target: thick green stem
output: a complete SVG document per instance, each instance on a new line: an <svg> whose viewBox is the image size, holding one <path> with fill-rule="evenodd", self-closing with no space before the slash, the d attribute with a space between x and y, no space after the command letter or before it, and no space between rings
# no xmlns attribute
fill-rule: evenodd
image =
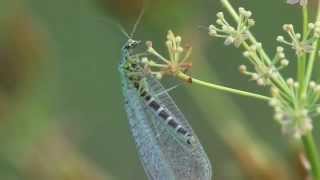
<svg viewBox="0 0 320 180"><path fill-rule="evenodd" d="M310 132L302 138L303 143L305 150L305 152L309 161L311 166L311 170L314 180L320 180L320 160L319 158L316 144L315 144L313 136L311 132Z"/></svg>
<svg viewBox="0 0 320 180"><path fill-rule="evenodd" d="M248 92L235 89L219 85L213 84L208 82L202 81L198 79L191 77L181 72L177 74L177 77L184 80L185 81L191 82L195 84L201 85L206 87L231 93L244 96L250 97L266 101L268 101L272 99L269 97L258 94Z"/></svg>
<svg viewBox="0 0 320 180"><path fill-rule="evenodd" d="M315 144L313 136L311 132L310 132L302 138L305 151L306 154L311 165L311 170L314 180L320 180L320 161L316 144ZM309 55L308 63L305 74L304 75L303 83L301 89L302 89L301 96L305 95L306 94L308 85L311 78L315 59L317 53L318 43L318 38L313 44L313 48L314 48L313 52ZM304 38L305 40L307 34L308 18L307 11L307 7L303 7L303 22ZM316 19L316 22L320 20L320 0L318 2L318 11ZM304 60L306 59L305 57Z"/></svg>

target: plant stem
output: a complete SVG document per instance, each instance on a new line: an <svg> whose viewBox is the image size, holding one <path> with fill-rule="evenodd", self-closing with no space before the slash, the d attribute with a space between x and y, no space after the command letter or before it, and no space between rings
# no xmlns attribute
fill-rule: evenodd
<svg viewBox="0 0 320 180"><path fill-rule="evenodd" d="M314 42L313 46L314 50L313 51L309 56L307 68L305 70L306 62L306 56L301 57L303 58L298 59L298 63L300 71L298 69L299 77L299 81L301 84L300 98L300 103L303 103L304 100L303 97L306 96L307 88L312 75L313 67L315 59L317 53L318 39ZM309 133L302 137L302 139L306 155L311 165L311 170L314 180L320 180L320 161L316 144L315 144L313 136L311 130ZM308 19L308 11L307 6L303 7L303 37L305 41L307 37ZM318 2L318 11L316 19L316 22L320 20L320 0Z"/></svg>
<svg viewBox="0 0 320 180"><path fill-rule="evenodd" d="M192 83L204 86L210 88L227 92L239 95L250 97L266 101L270 101L272 99L269 97L258 94L253 93L239 90L223 86L214 84L208 82L202 81L198 79L191 77L190 76L185 74L181 72L180 71L177 75L177 77L185 81L192 81Z"/></svg>
<svg viewBox="0 0 320 180"><path fill-rule="evenodd" d="M306 91L307 84L308 84L310 80L312 75L313 67L316 55L317 55L318 42L318 38L313 44L314 52L313 50L309 57L308 62L307 68L306 70L305 81L306 87L305 85L304 91ZM317 13L316 22L320 21L320 0L318 2L318 6Z"/></svg>
<svg viewBox="0 0 320 180"><path fill-rule="evenodd" d="M297 70L297 78L300 85L299 92L299 99L302 100L303 100L304 97L306 97L306 87L305 89L306 84L305 77L306 59L306 55L302 55L304 56L298 57ZM302 20L303 28L303 40L305 40L307 39L308 21L308 10L306 6L305 6L301 8L303 9L302 10L303 22Z"/></svg>
<svg viewBox="0 0 320 180"><path fill-rule="evenodd" d="M308 23L309 21L308 18L309 20L308 15L308 10L307 6L303 6L302 8L303 20L303 33L304 37L302 38L306 39L307 38L306 36L308 29Z"/></svg>
<svg viewBox="0 0 320 180"><path fill-rule="evenodd" d="M311 131L309 133L305 135L302 139L305 150L305 152L310 163L311 167L312 174L314 178L314 180L320 180L320 160L318 154L317 148Z"/></svg>

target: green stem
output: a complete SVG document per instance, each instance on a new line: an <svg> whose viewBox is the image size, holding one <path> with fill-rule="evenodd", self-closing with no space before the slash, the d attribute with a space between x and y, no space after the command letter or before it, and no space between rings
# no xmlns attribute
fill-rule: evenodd
<svg viewBox="0 0 320 180"><path fill-rule="evenodd" d="M310 131L307 135L303 136L303 138L302 139L305 150L305 152L309 161L311 165L311 169L314 180L320 180L320 160L318 154L317 148L315 143L314 140L313 136L311 132Z"/></svg>
<svg viewBox="0 0 320 180"><path fill-rule="evenodd" d="M307 84L309 84L312 74L314 62L317 54L318 44L318 39L313 43L313 47L314 49L310 55L308 61L307 70L306 68L305 83L306 85L304 89L305 92L307 88ZM316 22L320 21L320 0L318 2L318 8L317 13Z"/></svg>
<svg viewBox="0 0 320 180"><path fill-rule="evenodd" d="M297 69L297 78L300 85L299 92L299 99L303 100L306 96L305 91L306 93L306 87L305 89L306 84L305 77L306 59L306 55L304 55L298 58ZM308 23L308 10L306 6L305 5L302 9L303 21L303 40L305 40L307 39Z"/></svg>
<svg viewBox="0 0 320 180"><path fill-rule="evenodd" d="M306 61L306 57L304 54L302 57L298 58L297 69L297 78L300 85L299 92L300 96L299 98L303 97L304 93L305 95L305 90L304 90L306 85L304 84L306 83L305 80L305 73Z"/></svg>
<svg viewBox="0 0 320 180"><path fill-rule="evenodd" d="M308 18L309 20L308 15L308 10L307 6L305 6L302 8L303 20L303 33L304 37L302 38L306 39L308 37L306 37L308 29L308 22L309 22Z"/></svg>
<svg viewBox="0 0 320 180"><path fill-rule="evenodd" d="M313 136L311 132L310 132L305 136L302 139L305 150L305 152L311 165L311 171L314 178L314 180L320 180L320 161L316 144L315 144ZM302 89L301 95L302 95L306 94L308 85L311 78L315 59L317 53L318 43L318 38L313 44L313 48L314 48L313 52L309 55L308 63L305 74L304 79L302 82L304 83L301 89ZM303 14L303 21L304 39L308 37L306 37L308 22L307 7L304 7ZM320 0L318 2L318 8L317 13L316 22L320 20Z"/></svg>
<svg viewBox="0 0 320 180"><path fill-rule="evenodd" d="M250 97L266 101L270 101L272 99L269 97L258 94L253 93L239 90L223 86L214 84L197 79L189 76L181 72L180 71L177 75L177 77L186 81L190 82L190 81L194 84L196 84L204 86L210 88L227 92L239 95Z"/></svg>

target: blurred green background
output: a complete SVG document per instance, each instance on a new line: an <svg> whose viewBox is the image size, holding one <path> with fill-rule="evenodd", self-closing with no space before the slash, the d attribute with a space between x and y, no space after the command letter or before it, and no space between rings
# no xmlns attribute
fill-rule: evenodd
<svg viewBox="0 0 320 180"><path fill-rule="evenodd" d="M222 9L218 0L200 0L196 1L174 0L151 1L131 0L4 0L0 2L0 162L0 180L77 180L81 179L132 180L147 179L139 162L124 109L119 75L117 69L120 56L120 49L126 38L119 30L117 24L121 24L129 32L143 6L146 11L135 35L135 39L152 40L156 48L165 53L164 44L166 33L169 29L182 36L185 43L192 45L194 50L191 59L193 66L190 73L198 78L223 85L268 95L268 90L259 88L245 77L239 77L238 66L246 62L239 50L232 47L225 47L220 39L209 38L206 31L197 27L215 23L215 14ZM195 85L184 84L170 93L193 126L212 162L215 180L239 180L243 179L268 180L305 179L306 173L301 163L301 148L282 134L281 129L273 119L272 109L266 103L253 99L223 93ZM274 38L282 32L281 26L285 23L292 23L300 27L300 8L286 5L285 0L254 1L238 0L230 0L236 7L242 6L252 11L257 22L253 30L269 53L274 53L277 44ZM292 66L284 72L289 76L295 71L295 62L291 62Z"/></svg>

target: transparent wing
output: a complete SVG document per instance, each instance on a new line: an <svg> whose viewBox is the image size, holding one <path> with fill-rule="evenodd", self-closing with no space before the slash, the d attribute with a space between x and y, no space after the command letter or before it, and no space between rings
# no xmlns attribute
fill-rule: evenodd
<svg viewBox="0 0 320 180"><path fill-rule="evenodd" d="M137 95L131 95L130 98L135 97L132 101L139 102L131 104L136 108L135 113L137 121L144 121L144 123L139 122L140 127L132 126L133 131L145 131L144 136L135 137L135 139L140 138L146 138L153 139L142 142L139 139L138 148L141 154L145 154L147 152L149 154L141 157L143 163L146 171L152 179L163 180L171 179L180 180L211 180L211 167L210 162L199 141L188 122L186 120L171 98L167 93L162 93L157 99L165 107L169 110L172 116L176 117L176 119L192 133L196 140L194 148L187 147L177 140L173 133L168 130L168 126L148 107L145 104ZM157 94L165 90L159 82L152 77L147 77L148 87L151 94ZM165 166L165 171L159 172L153 172L155 163L157 167ZM133 88L132 90L132 94L137 93ZM140 126L144 124L144 127ZM168 167L171 170L167 170ZM151 159L153 159L151 163Z"/></svg>
<svg viewBox="0 0 320 180"><path fill-rule="evenodd" d="M148 87L147 89L150 91L151 94L159 95L156 98L159 102L160 103L168 109L171 113L171 115L175 117L178 122L189 130L193 131L192 130L191 126L185 118L183 114L179 109L171 97L166 91L166 90L158 80L150 75L151 76L146 76L146 79Z"/></svg>
<svg viewBox="0 0 320 180"><path fill-rule="evenodd" d="M136 144L138 151L140 160L147 175L149 180L173 180L174 175L172 170L164 159L165 158L162 152L154 131L154 127L150 122L149 116L143 103L138 96L136 90L133 88L126 88L123 90L126 101L126 109L127 113L132 134Z"/></svg>

